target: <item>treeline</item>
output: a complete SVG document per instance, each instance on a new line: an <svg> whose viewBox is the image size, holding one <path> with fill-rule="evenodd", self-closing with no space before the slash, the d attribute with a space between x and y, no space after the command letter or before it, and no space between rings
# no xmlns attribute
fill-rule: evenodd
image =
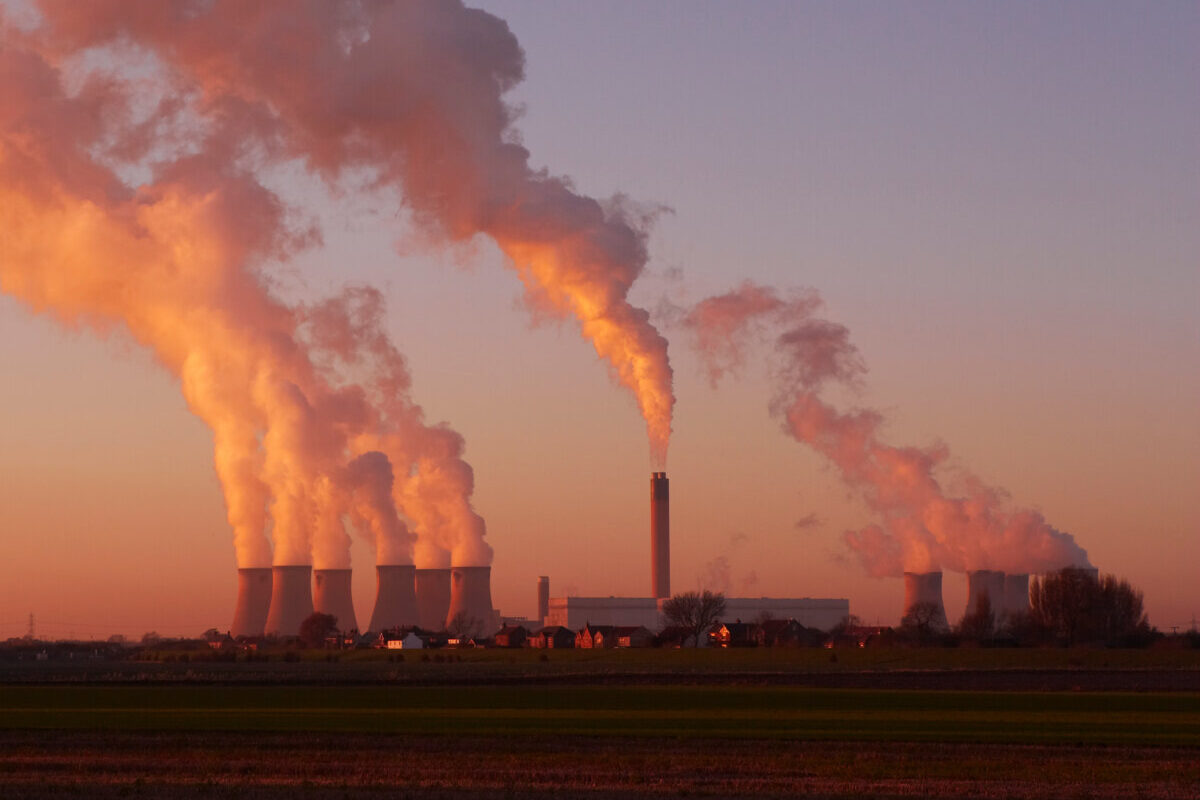
<svg viewBox="0 0 1200 800"><path fill-rule="evenodd" d="M996 613L986 593L981 594L974 608L951 630L939 624L939 609L925 607L933 604L917 604L904 618L896 634L903 640L920 644L974 643L988 645L1031 646L1073 646L1146 647L1162 636L1150 625L1144 610L1143 594L1126 581L1111 575L1098 576L1088 570L1068 568L1031 580L1028 611L1013 613ZM1193 637L1185 640L1192 646L1200 645Z"/></svg>

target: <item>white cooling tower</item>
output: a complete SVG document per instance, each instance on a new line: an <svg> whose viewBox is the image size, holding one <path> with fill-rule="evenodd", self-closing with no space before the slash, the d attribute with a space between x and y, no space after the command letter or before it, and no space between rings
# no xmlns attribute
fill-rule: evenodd
<svg viewBox="0 0 1200 800"><path fill-rule="evenodd" d="M1005 576L1003 572L988 570L976 570L967 572L968 582L968 595L966 607L964 614L969 615L974 613L982 596L987 595L992 614L997 617L1004 611L1005 585Z"/></svg>
<svg viewBox="0 0 1200 800"><path fill-rule="evenodd" d="M415 588L415 567L411 565L378 565L376 569L377 573L377 592L374 609L371 617L369 630L375 632L401 627L419 624L418 610Z"/></svg>
<svg viewBox="0 0 1200 800"><path fill-rule="evenodd" d="M318 569L313 571L314 583L314 607L317 612L334 616L338 630L345 632L358 629L353 603L351 584L352 571L348 569Z"/></svg>
<svg viewBox="0 0 1200 800"><path fill-rule="evenodd" d="M416 568L415 573L415 589L418 618L418 625L423 629L433 631L443 630L450 604L451 588L451 572L450 568L438 569L428 569Z"/></svg>
<svg viewBox="0 0 1200 800"><path fill-rule="evenodd" d="M1004 600L1003 607L1004 613L1010 615L1028 612L1030 607L1029 596L1029 574L1006 574L1004 581Z"/></svg>
<svg viewBox="0 0 1200 800"><path fill-rule="evenodd" d="M264 633L271 601L272 589L272 569L268 568L244 568L238 570L238 593L234 619L231 628L231 636L236 637L259 637Z"/></svg>
<svg viewBox="0 0 1200 800"><path fill-rule="evenodd" d="M265 629L268 634L280 636L297 636L301 623L313 613L311 578L312 568L308 565L300 566L276 566L272 568L272 587L270 608Z"/></svg>
<svg viewBox="0 0 1200 800"><path fill-rule="evenodd" d="M917 573L904 572L905 592L904 615L908 616L916 604L933 604L935 608L931 626L936 629L945 630L949 628L945 612L942 596L942 572Z"/></svg>
<svg viewBox="0 0 1200 800"><path fill-rule="evenodd" d="M481 633L491 633L489 629L493 622L493 613L490 589L490 567L453 567L451 571L451 594L449 607L446 617L447 626L461 614L474 623Z"/></svg>

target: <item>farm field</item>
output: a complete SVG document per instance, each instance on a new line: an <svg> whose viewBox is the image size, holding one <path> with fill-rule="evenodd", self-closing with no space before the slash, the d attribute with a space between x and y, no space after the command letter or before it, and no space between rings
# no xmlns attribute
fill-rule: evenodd
<svg viewBox="0 0 1200 800"><path fill-rule="evenodd" d="M706 648L675 650L509 650L481 649L393 652L381 650L334 651L312 650L267 652L233 662L216 660L210 651L149 653L150 660L16 660L0 661L0 683L144 682L312 683L341 684L383 683L446 684L641 682L656 683L748 681L820 687L1082 690L1200 691L1200 649L1132 650L1031 648L1013 649L962 648L814 649L753 648L724 650Z"/></svg>
<svg viewBox="0 0 1200 800"><path fill-rule="evenodd" d="M533 735L976 742L1200 746L1200 693L985 692L823 689L738 686L620 686L290 687L199 686L126 686L0 687L0 729L313 732L513 736Z"/></svg>
<svg viewBox="0 0 1200 800"><path fill-rule="evenodd" d="M800 651L786 654L710 652L570 653L467 651L441 660L352 658L332 662L309 651L300 662L39 664L37 668L8 666L0 685L0 784L5 798L122 797L378 798L514 798L813 797L1200 798L1200 675L1191 652L1019 651L1000 666L982 659L995 651L843 652Z"/></svg>
<svg viewBox="0 0 1200 800"><path fill-rule="evenodd" d="M750 798L810 797L815 798L1143 798L1172 800L1200 795L1200 762L1195 748L964 743L866 742L724 739L569 736L432 736L308 733L277 734L0 731L0 778L7 797L35 800L70 797L109 798L422 798L585 798L592 800L695 797Z"/></svg>

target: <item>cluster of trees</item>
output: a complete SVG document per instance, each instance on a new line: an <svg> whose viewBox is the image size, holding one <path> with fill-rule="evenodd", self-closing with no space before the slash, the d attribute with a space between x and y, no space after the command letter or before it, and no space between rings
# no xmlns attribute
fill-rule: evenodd
<svg viewBox="0 0 1200 800"><path fill-rule="evenodd" d="M916 604L901 622L901 636L914 643L931 644L955 639L985 643L1004 641L1016 644L1056 644L1064 646L1099 644L1110 646L1145 646L1155 636L1144 611L1143 594L1128 583L1111 575L1099 577L1086 569L1069 568L1032 580L1030 588L1030 608L1026 613L998 614L985 592L953 631L948 628L938 606L932 603Z"/></svg>

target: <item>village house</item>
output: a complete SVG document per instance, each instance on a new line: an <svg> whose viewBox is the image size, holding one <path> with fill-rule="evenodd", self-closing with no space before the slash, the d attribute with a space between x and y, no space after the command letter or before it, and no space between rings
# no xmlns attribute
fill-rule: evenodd
<svg viewBox="0 0 1200 800"><path fill-rule="evenodd" d="M576 635L575 648L588 649L611 648L616 644L613 634L614 626L592 625L588 622Z"/></svg>
<svg viewBox="0 0 1200 800"><path fill-rule="evenodd" d="M752 647L757 645L756 639L758 626L754 623L744 623L739 620L732 623L719 623L712 628L709 634L711 645L724 648L735 647Z"/></svg>
<svg viewBox="0 0 1200 800"><path fill-rule="evenodd" d="M527 640L532 648L542 649L570 649L575 647L576 634L564 626L545 626Z"/></svg>
<svg viewBox="0 0 1200 800"><path fill-rule="evenodd" d="M518 648L526 646L528 636L528 632L526 628L519 625L513 626L505 625L493 636L493 646L500 648Z"/></svg>
<svg viewBox="0 0 1200 800"><path fill-rule="evenodd" d="M614 646L618 648L639 648L652 646L654 641L654 634L648 629L643 626L621 626L613 629Z"/></svg>
<svg viewBox="0 0 1200 800"><path fill-rule="evenodd" d="M805 627L794 619L779 620L774 618L760 622L756 636L756 641L759 646L776 647L814 647L819 645L825 640L826 636L823 632Z"/></svg>

